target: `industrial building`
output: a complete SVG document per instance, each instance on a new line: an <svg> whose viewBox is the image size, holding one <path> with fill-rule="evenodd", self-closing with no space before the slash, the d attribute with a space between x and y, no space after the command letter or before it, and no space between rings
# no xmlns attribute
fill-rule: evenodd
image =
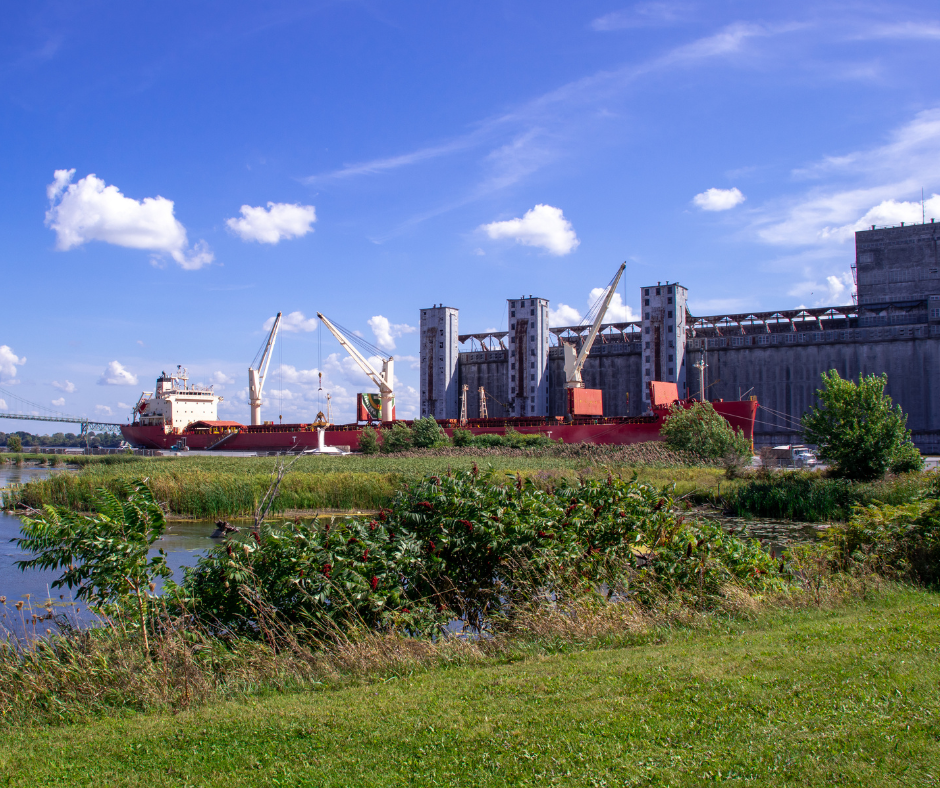
<svg viewBox="0 0 940 788"><path fill-rule="evenodd" d="M888 394L905 410L913 439L923 452L940 453L940 282L938 272L937 225L932 220L924 224L874 228L856 233L857 304L838 306L694 317L687 308L688 290L677 282L660 282L640 287L640 321L603 324L582 372L585 387L601 389L605 416L636 416L648 411L648 380L676 381L681 393L698 398L703 381L707 400L756 397L761 406L755 427L755 444L789 443L799 434L799 418L814 404L822 373L835 368L843 378L888 373ZM562 341L579 347L590 326L548 327L548 300L531 297L507 300L508 331L458 334L458 310L445 307L447 319L433 309L422 311L420 413L441 418L459 418L460 394L466 386L468 418L481 414L480 390L485 391L487 416L565 416L567 406ZM426 342L426 326L436 321L434 343ZM460 353L442 354L438 351L461 346Z"/></svg>

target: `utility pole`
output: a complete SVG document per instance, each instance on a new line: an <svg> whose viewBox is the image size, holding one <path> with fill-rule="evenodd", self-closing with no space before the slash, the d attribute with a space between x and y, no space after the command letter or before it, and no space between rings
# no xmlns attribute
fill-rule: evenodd
<svg viewBox="0 0 940 788"><path fill-rule="evenodd" d="M705 402L705 369L707 368L706 357L705 359L706 352L704 346L702 347L700 360L692 366L699 371L700 387L700 401Z"/></svg>

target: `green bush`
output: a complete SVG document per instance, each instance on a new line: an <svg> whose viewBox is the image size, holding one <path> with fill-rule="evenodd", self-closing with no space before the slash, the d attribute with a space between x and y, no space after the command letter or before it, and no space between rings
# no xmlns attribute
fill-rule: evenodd
<svg viewBox="0 0 940 788"><path fill-rule="evenodd" d="M673 511L671 498L650 486L611 478L545 491L518 476L515 484L498 484L471 471L452 477L429 476L398 493L391 506L372 520L347 519L266 527L243 543L229 542L214 549L187 572L182 591L189 609L208 624L255 634L264 631L266 617L312 626L326 633L362 625L382 629L394 626L427 633L458 617L476 628L493 625L533 594L550 589L557 596L572 586L604 589L650 601L662 594L692 595L699 604L709 604L729 580L757 590L780 580L775 563L756 543L728 536L719 526L687 520Z"/></svg>
<svg viewBox="0 0 940 788"><path fill-rule="evenodd" d="M469 430L460 428L454 428L452 435L452 442L455 447L464 447L472 445L474 437L473 434Z"/></svg>
<svg viewBox="0 0 940 788"><path fill-rule="evenodd" d="M738 458L748 458L752 456L752 445L741 430L734 430L725 418L716 412L710 402L696 402L688 409L679 404L674 406L659 432L671 449L690 453L707 460L715 460L726 459L730 462Z"/></svg>
<svg viewBox="0 0 940 788"><path fill-rule="evenodd" d="M414 447L419 448L429 448L446 443L446 435L440 427L435 419L431 417L414 420L411 427Z"/></svg>
<svg viewBox="0 0 940 788"><path fill-rule="evenodd" d="M932 498L897 506L874 504L857 508L848 523L830 529L826 537L837 549L842 569L848 569L853 564L867 564L879 572L894 572L904 577L931 586L940 585L940 501Z"/></svg>
<svg viewBox="0 0 940 788"><path fill-rule="evenodd" d="M413 434L411 429L407 425L402 422L395 422L390 429L382 429L382 451L386 453L392 453L406 451L412 448L413 440Z"/></svg>
<svg viewBox="0 0 940 788"><path fill-rule="evenodd" d="M374 428L370 426L365 426L361 432L359 443L359 451L365 454L377 454L380 450L379 435Z"/></svg>
<svg viewBox="0 0 940 788"><path fill-rule="evenodd" d="M890 468L891 472L896 474L914 472L923 470L925 464L920 452L912 442L906 441L895 453L891 461Z"/></svg>
<svg viewBox="0 0 940 788"><path fill-rule="evenodd" d="M14 453L18 453L22 451L22 442L20 437L16 435L10 435L7 439L6 443L8 451Z"/></svg>
<svg viewBox="0 0 940 788"><path fill-rule="evenodd" d="M820 405L811 409L802 419L806 440L819 446L820 456L834 464L834 470L849 479L868 480L882 476L896 461L899 468L914 469L916 449L911 445L909 431L906 427L906 417L898 406L892 406L892 400L884 391L887 381L887 375L861 377L858 384L841 378L835 369L822 374L823 386L817 393Z"/></svg>

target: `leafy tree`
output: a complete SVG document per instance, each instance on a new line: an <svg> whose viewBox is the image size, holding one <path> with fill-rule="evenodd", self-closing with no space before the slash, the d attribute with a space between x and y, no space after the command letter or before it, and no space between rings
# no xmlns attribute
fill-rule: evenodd
<svg viewBox="0 0 940 788"><path fill-rule="evenodd" d="M377 454L380 450L380 445L378 435L375 429L370 426L367 426L362 430L359 442L359 450L365 454Z"/></svg>
<svg viewBox="0 0 940 788"><path fill-rule="evenodd" d="M431 417L426 417L414 421L411 428L413 437L413 443L415 447L422 448L429 448L442 443L446 440L446 435L440 427L435 419Z"/></svg>
<svg viewBox="0 0 940 788"><path fill-rule="evenodd" d="M34 555L32 559L16 562L20 569L66 569L51 587L77 588L77 596L99 606L114 604L120 609L131 606L137 610L143 636L145 654L150 652L147 632L148 606L156 578L168 578L171 574L163 549L150 558L149 549L164 533L166 525L165 516L145 481L139 481L123 482L117 494L101 489L97 490L94 501L95 515L83 515L64 507L46 505L40 515L22 518L22 538L14 540L20 548Z"/></svg>
<svg viewBox="0 0 940 788"><path fill-rule="evenodd" d="M7 447L10 452L18 453L22 451L22 442L19 436L15 435L10 435L8 438L6 443Z"/></svg>
<svg viewBox="0 0 940 788"><path fill-rule="evenodd" d="M413 434L411 429L407 425L402 422L395 422L390 429L382 429L382 451L386 453L390 453L406 451L412 447L413 443Z"/></svg>
<svg viewBox="0 0 940 788"><path fill-rule="evenodd" d="M675 450L689 452L705 459L724 459L728 461L750 457L752 453L751 443L740 429L735 431L725 418L716 412L710 402L696 402L688 409L679 404L674 406L660 431L667 444Z"/></svg>
<svg viewBox="0 0 940 788"><path fill-rule="evenodd" d="M861 377L857 385L853 380L843 380L835 369L822 374L823 386L816 392L821 406L812 408L802 419L807 441L818 444L822 458L835 464L838 473L851 479L868 480L882 476L897 458L899 468L914 463L909 431L906 427L906 417L898 406L892 406L892 400L884 391L887 381L887 375Z"/></svg>

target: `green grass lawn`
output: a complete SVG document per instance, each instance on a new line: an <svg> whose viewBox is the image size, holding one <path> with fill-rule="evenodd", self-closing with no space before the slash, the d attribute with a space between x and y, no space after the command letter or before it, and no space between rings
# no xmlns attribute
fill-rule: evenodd
<svg viewBox="0 0 940 788"><path fill-rule="evenodd" d="M0 785L283 786L695 785L711 782L780 786L936 786L940 780L940 595L904 589L836 609L768 613L750 621L729 621L694 630L678 629L651 635L631 647L540 656L507 664L437 669L353 688L268 697L214 706L178 715L140 715L60 728L5 729L0 746Z"/></svg>

